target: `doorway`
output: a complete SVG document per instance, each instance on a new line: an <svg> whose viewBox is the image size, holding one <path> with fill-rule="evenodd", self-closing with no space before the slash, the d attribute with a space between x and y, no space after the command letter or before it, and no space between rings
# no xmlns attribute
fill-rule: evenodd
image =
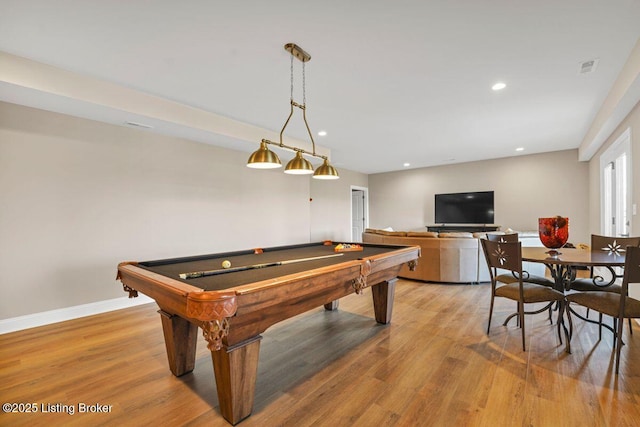
<svg viewBox="0 0 640 427"><path fill-rule="evenodd" d="M629 236L631 228L631 168L631 152L630 129L628 129L600 156L601 186L601 230L603 235L625 237Z"/></svg>
<svg viewBox="0 0 640 427"><path fill-rule="evenodd" d="M351 222L352 226L351 239L352 242L362 242L362 234L368 226L368 188L351 186Z"/></svg>

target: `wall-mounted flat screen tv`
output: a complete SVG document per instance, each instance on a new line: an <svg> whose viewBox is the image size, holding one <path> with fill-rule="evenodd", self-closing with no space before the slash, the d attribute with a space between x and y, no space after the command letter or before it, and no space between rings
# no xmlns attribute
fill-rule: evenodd
<svg viewBox="0 0 640 427"><path fill-rule="evenodd" d="M481 192L453 193L449 194L435 194L435 223L440 224L494 224L494 191L483 191Z"/></svg>

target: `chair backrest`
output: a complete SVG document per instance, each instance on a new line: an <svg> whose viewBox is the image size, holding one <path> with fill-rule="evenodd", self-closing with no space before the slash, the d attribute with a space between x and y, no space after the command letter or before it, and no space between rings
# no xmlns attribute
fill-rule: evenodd
<svg viewBox="0 0 640 427"><path fill-rule="evenodd" d="M508 234L501 235L497 234L487 234L487 240L494 242L516 242L520 239L518 239L518 234L516 233L510 233Z"/></svg>
<svg viewBox="0 0 640 427"><path fill-rule="evenodd" d="M487 264L492 275L494 274L497 269L509 270L518 273L518 277L522 277L522 265L521 242L494 242L487 239L481 239L481 241Z"/></svg>
<svg viewBox="0 0 640 427"><path fill-rule="evenodd" d="M627 294L628 287L629 283L640 283L640 247L636 246L629 246L626 248L625 259L625 264L623 280L622 285L622 293L623 295Z"/></svg>
<svg viewBox="0 0 640 427"><path fill-rule="evenodd" d="M627 246L640 246L640 237L618 237L604 236L592 234L591 237L591 251L620 252L624 252Z"/></svg>

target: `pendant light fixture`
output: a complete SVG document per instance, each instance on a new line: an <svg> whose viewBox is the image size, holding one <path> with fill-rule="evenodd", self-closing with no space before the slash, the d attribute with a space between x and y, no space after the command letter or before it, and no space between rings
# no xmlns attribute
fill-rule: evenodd
<svg viewBox="0 0 640 427"><path fill-rule="evenodd" d="M320 155L315 152L315 143L306 118L305 64L311 59L310 55L294 43L288 43L284 47L291 55L291 84L290 113L284 124L280 133L280 140L279 144L266 139L262 139L259 149L252 154L247 162L247 166L251 168L264 169L277 168L282 166L281 162L277 155L267 147L271 144L281 148L295 151L297 155L285 166L285 173L298 175L313 174L313 178L329 180L340 178L337 170L330 164L327 156ZM295 147L285 145L282 140L284 132L294 112L294 107L301 109L303 114L303 119L312 144L312 152ZM302 62L303 100L302 104L295 102L293 98L293 58L295 57ZM313 157L323 159L323 164L314 171L312 164L302 155L307 155Z"/></svg>
<svg viewBox="0 0 640 427"><path fill-rule="evenodd" d="M250 157L248 161L247 166L251 168L262 169L267 169L278 168L282 166L281 162L278 156L272 151L267 147L267 143L263 141L260 145L260 148L253 153Z"/></svg>
<svg viewBox="0 0 640 427"><path fill-rule="evenodd" d="M302 156L302 152L296 150L296 156L290 161L287 164L284 172L288 174L301 175L306 175L314 173L313 165L306 159Z"/></svg>
<svg viewBox="0 0 640 427"><path fill-rule="evenodd" d="M319 167L318 167L314 173L313 178L326 180L339 179L339 175L337 171L334 167L330 165L327 159L325 157L323 164Z"/></svg>

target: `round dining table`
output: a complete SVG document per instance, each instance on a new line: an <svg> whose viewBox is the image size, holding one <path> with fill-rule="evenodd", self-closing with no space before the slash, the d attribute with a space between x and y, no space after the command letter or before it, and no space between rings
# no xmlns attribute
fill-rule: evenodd
<svg viewBox="0 0 640 427"><path fill-rule="evenodd" d="M599 286L604 287L609 286L614 283L617 276L614 269L616 267L623 267L625 263L625 251L592 250L569 248L563 248L559 249L557 254L552 253L548 248L542 247L522 247L522 261L541 263L545 265L549 270L555 284L554 288L559 291L563 292L571 289L571 283L576 277L576 273L580 267L602 267L608 269L611 273L611 279L607 282L603 282L602 278L594 277L594 283Z"/></svg>
<svg viewBox="0 0 640 427"><path fill-rule="evenodd" d="M610 280L606 280L598 275L590 274L595 285L604 288L613 285L619 276L615 273L614 267L623 267L625 263L625 250L592 250L572 248L563 248L553 251L544 247L522 247L522 261L541 263L547 267L554 282L554 288L559 291L564 292L571 290L571 286L580 268L588 268L599 267L606 268L611 274ZM590 323L600 324L611 331L615 335L616 331L610 326L600 322L596 322L581 315L569 307L572 313L581 319ZM563 316L560 316L562 326L570 338L572 334L572 322L569 316L570 332L565 328ZM570 346L567 344L567 352L570 353Z"/></svg>

